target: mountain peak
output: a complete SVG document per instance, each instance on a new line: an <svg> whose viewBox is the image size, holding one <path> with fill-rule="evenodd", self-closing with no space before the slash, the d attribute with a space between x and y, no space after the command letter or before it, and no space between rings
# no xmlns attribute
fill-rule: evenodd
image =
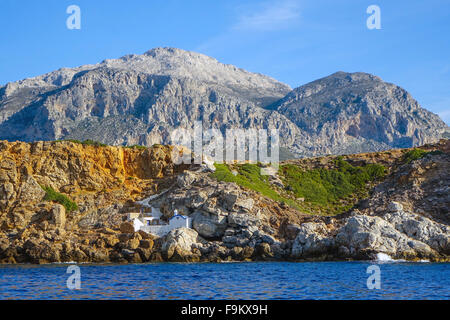
<svg viewBox="0 0 450 320"><path fill-rule="evenodd" d="M268 107L282 114L292 121L301 129L313 136L311 149L316 149L316 144L330 153L352 153L386 149L390 147L409 147L434 141L447 129L445 123L436 115L420 107L418 103L408 92L397 85L385 82L379 77L368 73L360 72L351 73L340 71L296 88L282 99Z"/></svg>
<svg viewBox="0 0 450 320"><path fill-rule="evenodd" d="M39 76L9 83L2 87L0 93L4 92L5 97L11 96L18 90L30 88L59 87L67 85L71 82L75 75L85 71L93 71L100 68L107 69L123 70L128 72L152 75L168 76L180 79L191 79L198 82L213 84L237 91L256 91L265 96L273 95L280 98L291 90L289 86L263 74L250 72L229 64L224 64L211 57L203 54L170 47L158 47L149 50L143 54L129 54L116 59L106 59L97 64L80 66L75 68L61 68L55 71Z"/></svg>
<svg viewBox="0 0 450 320"><path fill-rule="evenodd" d="M203 54L195 52L177 48L173 47L157 47L149 50L144 53L143 55L155 57L168 56L196 56L217 61L217 60L213 58Z"/></svg>
<svg viewBox="0 0 450 320"><path fill-rule="evenodd" d="M223 131L229 128L279 128L281 145L300 155L339 154L381 150L396 147L408 147L436 141L448 127L437 116L419 106L409 93L396 85L384 82L381 78L364 72L337 72L292 90L289 86L265 75L250 72L199 53L168 47L150 49L143 54L130 54L117 59L109 59L94 65L87 65L76 68L63 68L38 77L12 83L0 88L0 139L14 140L91 139L110 144L139 144L170 143L169 138L173 129L180 127L192 127L195 121L201 120L206 128L218 128Z"/></svg>
<svg viewBox="0 0 450 320"><path fill-rule="evenodd" d="M117 59L111 59L103 61L99 66L117 69L134 70L142 73L163 75L181 78L188 78L203 82L214 83L228 86L229 87L237 87L246 89L253 88L266 89L271 88L275 88L281 93L287 93L291 88L287 85L280 82L268 76L257 73L250 72L229 64L224 64L213 58L200 53L169 47L159 47L149 50L141 55L127 55Z"/></svg>
<svg viewBox="0 0 450 320"><path fill-rule="evenodd" d="M316 80L310 83L313 84L313 83L328 82L339 82L342 84L353 82L384 82L381 78L372 74L363 72L349 72L339 71L327 76Z"/></svg>

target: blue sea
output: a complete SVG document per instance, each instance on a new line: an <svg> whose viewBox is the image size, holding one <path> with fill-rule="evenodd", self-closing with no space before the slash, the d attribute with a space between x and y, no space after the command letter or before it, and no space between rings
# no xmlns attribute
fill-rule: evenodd
<svg viewBox="0 0 450 320"><path fill-rule="evenodd" d="M0 299L446 299L450 299L450 263L405 263L401 262L376 264L369 262L313 262L309 263L265 262L250 262L246 263L170 263L115 265L99 265L79 264L80 289L68 289L67 280L74 273L67 273L69 264L35 265L0 265ZM367 273L368 267L374 265L379 267L379 288L368 289L367 282L372 273Z"/></svg>

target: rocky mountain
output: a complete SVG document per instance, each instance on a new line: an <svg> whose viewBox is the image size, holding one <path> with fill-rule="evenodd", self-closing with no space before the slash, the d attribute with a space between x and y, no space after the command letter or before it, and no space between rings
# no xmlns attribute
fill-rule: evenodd
<svg viewBox="0 0 450 320"><path fill-rule="evenodd" d="M435 141L449 128L437 116L421 108L407 92L374 76L361 73L348 74L340 72L293 90L288 86L264 75L252 73L220 62L204 55L173 48L155 48L141 55L128 55L118 59L106 60L98 64L69 69L62 69L37 77L7 84L0 88L0 139L28 141L66 139L91 139L114 145L152 145L156 143L170 143L170 133L177 127L192 128L194 121L201 120L205 128L217 128L223 131L227 128L265 128L274 127L280 129L281 145L294 154L301 156L328 154L339 154L387 149L394 147L409 147Z"/></svg>
<svg viewBox="0 0 450 320"><path fill-rule="evenodd" d="M416 146L435 141L445 133L448 129L445 123L436 115L422 108L407 91L393 84L384 82L378 77L364 73L352 73L338 72L327 77L317 80L295 89L268 108L277 111L291 120L306 134L307 140L302 142L308 153L315 154L347 154Z"/></svg>
<svg viewBox="0 0 450 320"><path fill-rule="evenodd" d="M230 65L224 65L206 56L177 49L165 48L158 48L149 51L142 55L129 55L116 60L106 60L99 64L72 69L64 69L39 77L8 84L1 89L0 135L3 139L28 141L73 138L83 140L88 137L111 144L134 144L151 145L155 143L169 142L169 135L172 130L180 126L189 127L197 120L202 120L206 128L221 128L237 126L276 126L284 132L286 137L294 139L296 127L282 116L259 108L282 97L290 91L290 87L263 75L247 72Z"/></svg>

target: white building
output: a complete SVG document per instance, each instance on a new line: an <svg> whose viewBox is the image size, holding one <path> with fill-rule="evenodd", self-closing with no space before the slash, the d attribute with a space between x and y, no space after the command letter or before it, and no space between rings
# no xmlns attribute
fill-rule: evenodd
<svg viewBox="0 0 450 320"><path fill-rule="evenodd" d="M177 210L174 211L174 216L170 218L168 223L161 220L162 215L161 211L157 208L151 207L151 213L141 213L136 215L135 213L128 213L128 220L133 222L135 232L142 230L142 231L156 235L160 237L164 236L172 230L183 227L188 228L192 228L192 219L186 216L178 214Z"/></svg>

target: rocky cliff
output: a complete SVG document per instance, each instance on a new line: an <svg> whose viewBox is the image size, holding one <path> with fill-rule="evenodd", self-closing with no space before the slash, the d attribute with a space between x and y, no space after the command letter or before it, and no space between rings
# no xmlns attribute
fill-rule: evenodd
<svg viewBox="0 0 450 320"><path fill-rule="evenodd" d="M279 171L270 176L259 176L255 165L216 166L215 173L206 165L174 165L171 156L174 147L156 145L150 148L132 148L92 145L63 141L26 143L1 141L0 149L0 263L92 262L207 261L374 259L379 252L395 258L417 260L448 261L450 256L449 199L450 181L449 177L450 145L448 140L442 140L439 144L427 145L419 149L402 149L337 157L333 156L297 160L282 163ZM136 232L126 218L127 213L139 210L139 201L151 196L150 205L160 209L166 219L176 210L193 218L193 229L177 229L160 238L144 232ZM329 179L341 181L327 187ZM322 199L315 196L321 192L328 196ZM314 179L305 186L300 183L307 179ZM303 179L292 180L300 174Z"/></svg>
<svg viewBox="0 0 450 320"><path fill-rule="evenodd" d="M206 129L217 128L223 131L227 128L279 128L282 145L298 156L307 156L376 151L399 147L411 147L438 140L448 129L439 117L421 108L415 100L404 90L395 85L386 83L377 77L362 73L337 73L293 90L288 86L264 75L248 72L230 65L226 65L204 55L173 48L155 48L142 55L128 55L118 59L104 61L98 64L69 69L61 69L38 77L10 83L0 88L0 139L27 141L65 139L90 139L113 145L129 145L138 144L150 146L156 143L171 143L169 137L173 129L180 127L191 128L195 121L201 120Z"/></svg>

